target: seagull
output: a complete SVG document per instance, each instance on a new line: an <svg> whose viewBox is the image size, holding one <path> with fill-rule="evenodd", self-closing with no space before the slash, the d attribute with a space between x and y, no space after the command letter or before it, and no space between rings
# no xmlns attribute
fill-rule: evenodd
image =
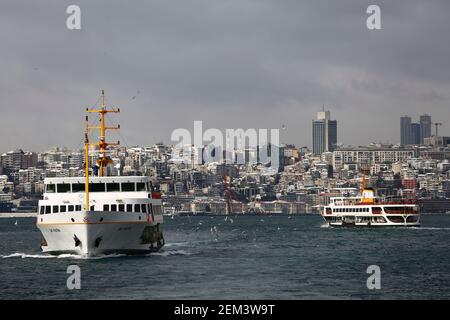
<svg viewBox="0 0 450 320"><path fill-rule="evenodd" d="M140 93L140 92L138 89L136 93L132 98L133 101Z"/></svg>
<svg viewBox="0 0 450 320"><path fill-rule="evenodd" d="M18 225L18 221L16 220L14 224L16 227Z"/></svg>

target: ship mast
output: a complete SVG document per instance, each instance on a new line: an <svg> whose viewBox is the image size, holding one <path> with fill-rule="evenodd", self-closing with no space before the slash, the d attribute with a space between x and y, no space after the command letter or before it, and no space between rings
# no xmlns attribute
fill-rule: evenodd
<svg viewBox="0 0 450 320"><path fill-rule="evenodd" d="M86 108L86 113L98 113L101 117L100 122L100 126L96 125L89 125L88 116L86 116L85 137L85 157L86 155L85 164L85 180L86 206L86 210L89 210L89 147L94 146L99 147L100 151L100 155L96 162L99 166L99 176L104 176L106 173L106 168L109 163L112 163L112 161L106 154L108 146L113 145L118 145L120 144L119 140L117 143L112 143L106 142L106 130L116 130L120 129L120 125L113 127L109 127L105 125L105 115L108 113L119 113L121 108L115 109L107 109L105 105L105 97L104 90L102 90L101 95L101 105L100 109L92 108L93 109ZM100 141L97 143L89 143L89 130L99 130L100 134Z"/></svg>
<svg viewBox="0 0 450 320"><path fill-rule="evenodd" d="M86 196L85 203L85 211L89 210L89 140L88 135L89 129L88 120L88 116L86 116L85 135L85 140L84 138L85 146L85 192Z"/></svg>
<svg viewBox="0 0 450 320"><path fill-rule="evenodd" d="M88 125L88 129L96 129L100 131L99 143L91 144L100 148L100 156L97 160L97 164L99 165L99 176L104 176L106 173L106 168L108 164L112 163L112 161L106 154L108 146L113 145L119 145L121 142L113 143L106 142L106 130L116 130L120 129L120 125L113 127L109 127L105 125L105 115L108 113L119 113L121 109L107 109L105 105L105 97L104 90L102 90L101 97L101 105L100 109L86 109L86 113L98 113L101 117L100 122L101 122L100 126Z"/></svg>

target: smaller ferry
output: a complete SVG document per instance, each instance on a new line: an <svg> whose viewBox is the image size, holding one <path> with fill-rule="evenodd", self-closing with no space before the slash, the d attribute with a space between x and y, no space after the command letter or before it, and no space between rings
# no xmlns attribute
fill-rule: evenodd
<svg viewBox="0 0 450 320"><path fill-rule="evenodd" d="M321 214L328 225L333 226L362 227L394 226L420 226L420 218L419 205L415 199L382 200L374 196L374 190L371 188L366 188L365 177L363 177L362 182L361 195L354 197L331 197L329 205L325 205Z"/></svg>

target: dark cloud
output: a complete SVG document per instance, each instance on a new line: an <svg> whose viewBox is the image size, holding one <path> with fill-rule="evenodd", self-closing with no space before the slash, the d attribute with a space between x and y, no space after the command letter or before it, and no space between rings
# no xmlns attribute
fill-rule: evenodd
<svg viewBox="0 0 450 320"><path fill-rule="evenodd" d="M416 118L425 111L442 120L449 119L450 46L448 42L450 1L377 1L382 11L382 31L370 31L365 28L366 10L371 1L344 1L204 0L134 1L129 4L122 1L75 1L82 8L82 31L70 31L65 28L66 8L74 1L20 1L4 0L0 5L0 137L0 150L5 151L19 146L26 149L43 150L53 145L76 147L82 139L83 110L97 101L101 89L105 89L110 102L124 111L116 118L122 125L122 138L126 143L147 145L162 140L168 142L173 129L181 127L192 128L194 120L204 120L204 127L233 128L239 127L279 128L285 123L288 129L282 132L283 140L300 145L310 145L311 120L324 103L339 122L339 141L351 144L365 144L371 141L399 141L399 115L409 114Z"/></svg>

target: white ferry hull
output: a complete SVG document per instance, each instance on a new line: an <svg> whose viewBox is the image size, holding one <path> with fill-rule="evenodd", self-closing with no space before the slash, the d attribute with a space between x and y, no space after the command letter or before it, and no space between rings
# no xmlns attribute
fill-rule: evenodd
<svg viewBox="0 0 450 320"><path fill-rule="evenodd" d="M86 211L63 216L64 219L54 215L47 217L38 216L38 221L37 225L42 233L44 240L41 247L44 252L54 254L71 253L86 256L93 256L116 253L136 254L150 252L159 250L164 244L164 240L160 227L159 217L154 221L151 214L141 213L121 213Z"/></svg>
<svg viewBox="0 0 450 320"><path fill-rule="evenodd" d="M420 222L416 222L410 223L409 222L399 223L388 222L384 223L370 222L371 223L366 222L362 222L360 223L356 222L354 223L332 222L327 222L328 225L335 227L418 227L420 226Z"/></svg>

